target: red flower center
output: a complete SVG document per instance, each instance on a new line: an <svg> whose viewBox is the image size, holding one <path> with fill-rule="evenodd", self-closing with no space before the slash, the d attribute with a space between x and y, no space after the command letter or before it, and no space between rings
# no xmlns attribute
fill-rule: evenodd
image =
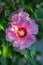
<svg viewBox="0 0 43 65"><path fill-rule="evenodd" d="M19 28L17 32L17 34L21 37L27 36L26 35L26 30L23 28Z"/></svg>

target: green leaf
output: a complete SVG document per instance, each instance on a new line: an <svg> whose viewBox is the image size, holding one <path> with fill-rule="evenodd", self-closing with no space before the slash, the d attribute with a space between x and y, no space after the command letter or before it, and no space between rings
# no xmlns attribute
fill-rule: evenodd
<svg viewBox="0 0 43 65"><path fill-rule="evenodd" d="M38 18L43 19L43 8L39 8L37 12L37 16Z"/></svg>
<svg viewBox="0 0 43 65"><path fill-rule="evenodd" d="M37 20L36 21L39 27L39 32L43 33L43 19L37 18Z"/></svg>
<svg viewBox="0 0 43 65"><path fill-rule="evenodd" d="M8 55L8 46L7 41L6 43L3 39L2 44L2 48L3 46L2 53L3 57L7 57Z"/></svg>
<svg viewBox="0 0 43 65"><path fill-rule="evenodd" d="M1 24L0 26L0 30L4 30L4 28Z"/></svg>
<svg viewBox="0 0 43 65"><path fill-rule="evenodd" d="M21 4L23 7L29 11L31 11L33 14L33 9L29 6L25 4Z"/></svg>
<svg viewBox="0 0 43 65"><path fill-rule="evenodd" d="M7 61L5 57L2 56L1 59L1 65L7 65Z"/></svg>
<svg viewBox="0 0 43 65"><path fill-rule="evenodd" d="M5 17L9 16L10 10L5 10Z"/></svg>
<svg viewBox="0 0 43 65"><path fill-rule="evenodd" d="M3 7L3 11L4 17L8 17L10 12L10 11L8 6L4 5Z"/></svg>
<svg viewBox="0 0 43 65"><path fill-rule="evenodd" d="M2 30L0 30L0 40L2 40L0 41L5 40L5 32Z"/></svg>
<svg viewBox="0 0 43 65"><path fill-rule="evenodd" d="M32 57L34 57L36 54L36 46L34 45L32 45L29 49Z"/></svg>
<svg viewBox="0 0 43 65"><path fill-rule="evenodd" d="M16 49L14 49L15 51L19 53L23 56L24 56L24 57L28 62L30 65L32 65L31 60L31 59L30 55L29 50L24 50L20 51Z"/></svg>
<svg viewBox="0 0 43 65"><path fill-rule="evenodd" d="M5 24L5 21L3 17L0 17L0 24L1 26L4 22Z"/></svg>

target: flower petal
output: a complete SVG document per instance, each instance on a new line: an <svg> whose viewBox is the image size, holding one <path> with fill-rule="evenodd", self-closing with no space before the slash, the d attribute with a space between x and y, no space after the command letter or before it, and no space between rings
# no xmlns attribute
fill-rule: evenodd
<svg viewBox="0 0 43 65"><path fill-rule="evenodd" d="M27 22L28 28L31 30L32 34L37 34L38 32L38 26L33 19L28 19Z"/></svg>
<svg viewBox="0 0 43 65"><path fill-rule="evenodd" d="M32 35L28 37L27 40L24 45L25 45L26 48L30 47L32 44L36 42L36 37L33 35Z"/></svg>

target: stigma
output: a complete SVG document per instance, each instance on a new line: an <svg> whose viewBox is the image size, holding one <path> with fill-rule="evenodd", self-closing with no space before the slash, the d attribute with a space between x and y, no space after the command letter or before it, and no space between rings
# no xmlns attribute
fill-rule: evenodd
<svg viewBox="0 0 43 65"><path fill-rule="evenodd" d="M26 36L26 30L23 28L19 28L17 32L18 36L22 37Z"/></svg>

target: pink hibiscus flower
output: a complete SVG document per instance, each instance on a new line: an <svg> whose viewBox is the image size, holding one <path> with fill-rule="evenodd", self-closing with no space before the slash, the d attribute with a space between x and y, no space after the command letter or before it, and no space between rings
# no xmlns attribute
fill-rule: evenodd
<svg viewBox="0 0 43 65"><path fill-rule="evenodd" d="M35 43L36 39L35 35L38 33L38 26L33 19L30 18L28 13L24 12L23 9L20 8L18 11L14 12L9 16L11 16L11 20L10 24L6 30L6 40L10 42L12 42L13 46L20 50L22 50L29 47L34 43Z"/></svg>

